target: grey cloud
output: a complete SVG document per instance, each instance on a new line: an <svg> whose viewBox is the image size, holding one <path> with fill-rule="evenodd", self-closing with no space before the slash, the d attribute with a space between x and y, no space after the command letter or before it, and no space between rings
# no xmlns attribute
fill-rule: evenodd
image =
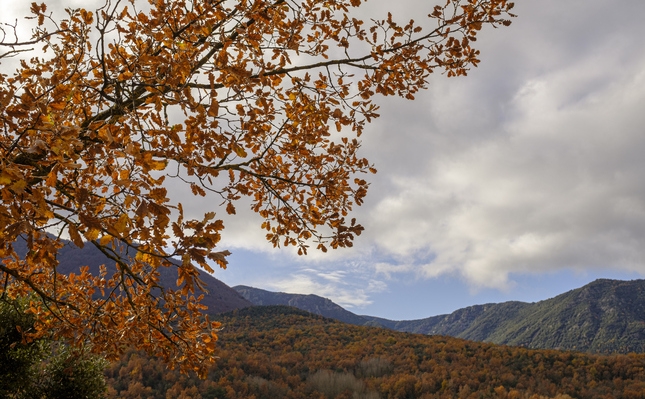
<svg viewBox="0 0 645 399"><path fill-rule="evenodd" d="M510 36L494 31L483 65L462 81L438 79L417 104L384 110L384 120L376 128L377 144L366 144L381 173L370 194L377 199L365 212L370 228L367 233L376 246L393 256L392 267L414 264L428 277L458 271L473 284L502 288L508 285L511 273L556 270L566 268L615 268L645 273L645 251L639 240L645 233L645 185L643 181L645 138L642 133L645 99L645 56L633 51L645 30L637 19L609 2L580 3L542 2L524 4ZM637 9L643 9L642 3L630 2ZM428 252L436 257L426 263Z"/></svg>
<svg viewBox="0 0 645 399"><path fill-rule="evenodd" d="M643 127L645 57L635 51L645 30L635 16L609 2L546 2L517 4L519 17L509 31L493 31L482 37L483 63L466 78L446 79L438 75L432 78L430 89L413 102L385 98L381 117L364 134L364 154L379 168L365 206L355 212L367 229L353 251L344 251L327 258L342 268L340 259L370 259L377 274L387 277L413 270L425 277L459 273L475 286L508 287L513 274L565 269L612 268L644 272L645 253L639 240L645 232L645 186L641 178L645 167ZM302 261L318 262L325 257L314 256ZM644 8L640 2L631 1L634 9Z"/></svg>

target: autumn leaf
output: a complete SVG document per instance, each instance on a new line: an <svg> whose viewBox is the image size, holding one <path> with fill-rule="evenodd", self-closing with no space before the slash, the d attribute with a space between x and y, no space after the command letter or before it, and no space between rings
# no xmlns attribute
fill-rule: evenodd
<svg viewBox="0 0 645 399"><path fill-rule="evenodd" d="M7 185L12 183L12 178L4 173L1 174L0 175L0 184Z"/></svg>
<svg viewBox="0 0 645 399"><path fill-rule="evenodd" d="M225 251L213 252L208 255L209 259L210 259L216 262L221 268L226 269L228 262L226 259L227 256L231 255L230 251L226 250Z"/></svg>
<svg viewBox="0 0 645 399"><path fill-rule="evenodd" d="M207 115L211 117L215 117L219 115L219 104L214 98L211 102L211 103L208 110Z"/></svg>
<svg viewBox="0 0 645 399"><path fill-rule="evenodd" d="M231 147L235 153L239 156L244 158L245 157L247 156L246 150L241 146L236 143L232 143Z"/></svg>
<svg viewBox="0 0 645 399"><path fill-rule="evenodd" d="M70 223L69 225L68 223L68 230L70 238L75 245L79 248L83 248L84 247L84 243L74 223Z"/></svg>
<svg viewBox="0 0 645 399"><path fill-rule="evenodd" d="M107 234L103 236L102 236L99 241L99 245L104 246L106 246L113 241L114 237L111 236Z"/></svg>
<svg viewBox="0 0 645 399"><path fill-rule="evenodd" d="M57 102L53 102L49 104L49 106L52 110L59 111L63 110L66 107L67 103L63 101L59 101Z"/></svg>
<svg viewBox="0 0 645 399"><path fill-rule="evenodd" d="M236 214L236 211L234 206L230 201L227 205L226 209L227 213L231 215Z"/></svg>
<svg viewBox="0 0 645 399"><path fill-rule="evenodd" d="M145 165L152 170L164 170L166 167L168 162L164 161L151 160Z"/></svg>

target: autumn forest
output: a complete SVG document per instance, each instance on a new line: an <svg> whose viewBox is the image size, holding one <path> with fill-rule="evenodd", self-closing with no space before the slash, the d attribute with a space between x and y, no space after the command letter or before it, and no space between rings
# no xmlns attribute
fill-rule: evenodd
<svg viewBox="0 0 645 399"><path fill-rule="evenodd" d="M224 326L220 334L218 361L208 372L208 378L204 380L170 371L160 360L148 358L142 353L131 351L108 368L109 398L201 398L205 399L264 398L347 398L375 399L382 398L507 398L511 399L580 398L645 398L645 354L615 355L594 355L575 352L551 350L533 350L474 342L448 337L401 333L379 328L354 326L282 306L245 308L217 318Z"/></svg>

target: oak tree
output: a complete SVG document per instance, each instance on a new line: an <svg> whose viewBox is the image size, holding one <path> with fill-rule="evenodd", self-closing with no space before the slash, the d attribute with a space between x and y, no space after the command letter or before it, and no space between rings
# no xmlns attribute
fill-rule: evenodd
<svg viewBox="0 0 645 399"><path fill-rule="evenodd" d="M49 11L46 4L31 4L33 36L21 37L17 24L3 24L0 33L0 62L20 60L16 71L0 69L0 295L10 297L37 295L29 310L38 320L32 338L47 330L75 345L91 343L95 350L115 357L131 344L186 370L204 371L214 358L217 325L202 314L197 266L212 272L211 265L226 266L227 251L218 247L224 224L215 212L235 214L243 197L262 218L266 236L273 245L295 246L302 255L311 245L320 250L350 246L363 229L348 213L365 198L368 184L363 175L376 170L359 153L359 136L378 114L377 95L413 98L435 71L450 77L463 75L480 61L473 43L483 26L508 26L513 4L506 0L451 0L423 11L424 20L398 23L390 13L381 20L363 21L356 15L364 0L164 0L134 1L109 0L97 10L67 9L64 19ZM66 236L77 246L94 245L118 265L116 274L91 275L86 268L69 276L57 272L57 254ZM181 183L196 196L212 196L214 206L197 219L184 217L184 204L172 199L167 187ZM158 269L164 267L177 268L177 287L160 286ZM13 245L16 240L26 240L27 254L20 257Z"/></svg>

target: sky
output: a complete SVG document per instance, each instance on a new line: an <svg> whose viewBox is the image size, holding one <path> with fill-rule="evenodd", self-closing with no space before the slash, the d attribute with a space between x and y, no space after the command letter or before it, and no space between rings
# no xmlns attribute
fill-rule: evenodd
<svg viewBox="0 0 645 399"><path fill-rule="evenodd" d="M437 74L431 78L428 89L418 94L415 101L380 97L381 117L366 128L362 138L362 155L372 161L380 172L368 178L371 184L365 204L353 214L366 229L352 248L298 257L292 249L275 249L263 238L258 215L238 209L238 215L228 221L220 247L232 251L228 269L215 271L215 277L232 286L241 284L269 290L326 296L352 312L400 320L428 317L476 304L516 300L532 302L546 299L601 278L634 279L645 277L645 49L643 45L645 4L642 0L526 0L518 0L514 11L518 16L509 28L484 30L477 42L482 63L465 77L450 78ZM404 20L428 13L433 2L418 0L399 0L393 15ZM368 1L364 6L369 15L386 16L389 1ZM183 206L205 211L212 209L217 200L193 199ZM10 0L2 21L18 11L22 1ZM86 2L58 0L56 4L78 6Z"/></svg>

